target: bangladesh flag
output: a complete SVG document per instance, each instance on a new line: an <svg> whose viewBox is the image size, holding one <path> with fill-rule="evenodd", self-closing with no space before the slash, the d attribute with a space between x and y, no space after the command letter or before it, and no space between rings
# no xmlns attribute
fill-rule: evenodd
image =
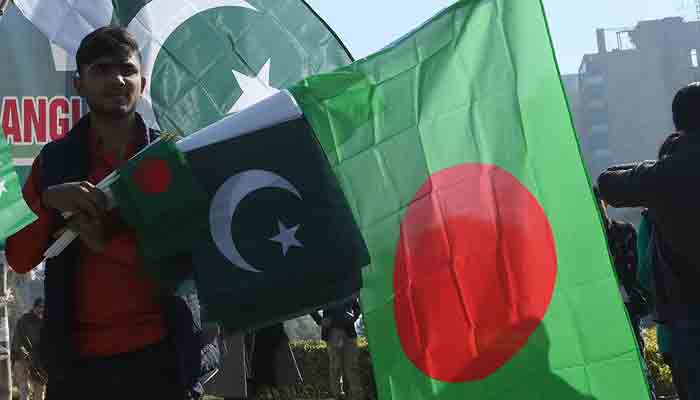
<svg viewBox="0 0 700 400"><path fill-rule="evenodd" d="M361 296L380 399L638 399L649 398L636 344L620 298L591 188L581 159L540 0L461 0L387 49L333 73L311 77L291 89L329 157L370 250L371 264L364 272Z"/></svg>
<svg viewBox="0 0 700 400"><path fill-rule="evenodd" d="M36 217L23 199L20 180L15 170L12 158L11 146L7 143L4 135L0 128L0 249L4 248L4 242L7 237L17 232L34 221Z"/></svg>
<svg viewBox="0 0 700 400"><path fill-rule="evenodd" d="M265 128L255 129L261 114L274 114L267 102L221 121L175 146L172 142L158 141L118 170L119 178L111 187L123 217L137 234L146 269L158 282L168 288L178 288L192 271L181 269L177 258L187 257L193 261L199 299L206 310L206 319L220 321L227 330L236 332L288 319L357 295L361 285L361 268L369 263L368 252L346 199L323 151L307 122L298 113L295 118ZM283 92L270 100L280 99L293 104L291 96ZM251 126L250 130L240 135L233 132L241 126ZM226 137L211 143L211 138L223 132Z"/></svg>
<svg viewBox="0 0 700 400"><path fill-rule="evenodd" d="M157 141L134 157L117 171L119 179L110 187L120 208L120 213L127 224L133 228L138 238L140 254L146 260L145 267L157 273L151 268L152 264L179 255L189 254L196 245L194 238L207 228L206 218L197 218L208 213L208 199L204 189L192 174L191 169L184 155L177 150L174 141L165 139ZM159 274L159 279L166 279L166 273Z"/></svg>

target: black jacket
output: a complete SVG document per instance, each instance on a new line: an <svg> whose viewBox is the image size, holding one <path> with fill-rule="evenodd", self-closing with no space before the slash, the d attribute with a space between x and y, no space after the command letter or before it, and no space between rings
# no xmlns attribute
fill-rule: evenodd
<svg viewBox="0 0 700 400"><path fill-rule="evenodd" d="M38 361L37 357L38 349L40 345L40 335L41 327L43 322L33 311L29 311L22 316L18 321L12 338L11 345L12 350L11 357L12 361L29 358L33 362Z"/></svg>
<svg viewBox="0 0 700 400"><path fill-rule="evenodd" d="M60 255L46 261L44 289L46 317L42 332L42 339L40 351L42 362L49 375L47 394L52 398L64 396L62 383L77 355L74 343L75 311L75 286L77 266L79 261L79 246L77 241L72 244ZM216 344L205 341L201 326L200 307L196 292L192 291L182 294L162 293L162 298L169 340L175 348L182 386L196 397L203 390L199 379L218 366L218 348ZM89 143L88 139L89 119L87 115L63 138L45 145L40 153L42 190L50 186L66 182L86 180L89 169ZM60 214L55 214L56 230L66 223ZM157 136L156 131L148 131L152 138ZM145 130L145 125L139 116L139 122Z"/></svg>
<svg viewBox="0 0 700 400"><path fill-rule="evenodd" d="M618 221L610 219L606 225L606 234L611 255L613 259L615 270L619 281L629 293L636 287L637 263L637 236L636 231L632 225L623 221Z"/></svg>
<svg viewBox="0 0 700 400"><path fill-rule="evenodd" d="M700 252L696 233L700 225L700 134L682 134L676 138L670 154L657 161L647 161L639 163L614 167L603 172L598 179L598 185L602 198L614 207L644 207L649 209L649 214L659 234L658 249L676 278L677 285L673 290L673 302L679 305L700 305L700 293L697 289L697 283L700 278Z"/></svg>

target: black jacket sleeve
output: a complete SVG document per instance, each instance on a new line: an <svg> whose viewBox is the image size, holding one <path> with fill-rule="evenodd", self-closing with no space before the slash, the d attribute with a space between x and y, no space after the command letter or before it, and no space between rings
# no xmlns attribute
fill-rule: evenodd
<svg viewBox="0 0 700 400"><path fill-rule="evenodd" d="M688 158L670 156L658 161L646 161L636 164L612 167L603 172L598 179L598 185L601 196L605 201L614 207L647 207L657 205L664 202L670 198L680 194L689 175L698 175L694 168L688 164Z"/></svg>

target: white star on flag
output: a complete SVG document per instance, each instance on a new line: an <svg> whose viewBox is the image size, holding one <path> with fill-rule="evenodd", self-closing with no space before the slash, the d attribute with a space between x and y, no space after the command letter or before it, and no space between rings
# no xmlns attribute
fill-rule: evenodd
<svg viewBox="0 0 700 400"><path fill-rule="evenodd" d="M242 91L241 95L234 104L229 112L229 114L238 112L266 98L279 92L279 90L270 86L270 75L271 59L268 59L256 76L250 77L235 70L232 70L233 75Z"/></svg>
<svg viewBox="0 0 700 400"><path fill-rule="evenodd" d="M294 227L290 228L285 227L281 221L278 221L279 234L269 240L280 243L282 247L283 255L287 256L286 255L290 247L303 247L302 243L295 237L296 233L300 226L298 225Z"/></svg>
<svg viewBox="0 0 700 400"><path fill-rule="evenodd" d="M0 180L0 199L4 193L8 192L8 190L6 187L6 180Z"/></svg>

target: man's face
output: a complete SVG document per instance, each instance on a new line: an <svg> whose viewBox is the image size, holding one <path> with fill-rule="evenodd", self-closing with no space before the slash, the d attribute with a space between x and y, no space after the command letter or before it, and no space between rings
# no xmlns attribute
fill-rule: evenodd
<svg viewBox="0 0 700 400"><path fill-rule="evenodd" d="M116 119L121 119L134 112L137 103L145 87L146 82L141 73L140 63L137 54L131 53L127 56L104 56L97 59L91 64L83 66L79 77L75 78L75 86L79 94L86 99L91 111L101 116Z"/></svg>

